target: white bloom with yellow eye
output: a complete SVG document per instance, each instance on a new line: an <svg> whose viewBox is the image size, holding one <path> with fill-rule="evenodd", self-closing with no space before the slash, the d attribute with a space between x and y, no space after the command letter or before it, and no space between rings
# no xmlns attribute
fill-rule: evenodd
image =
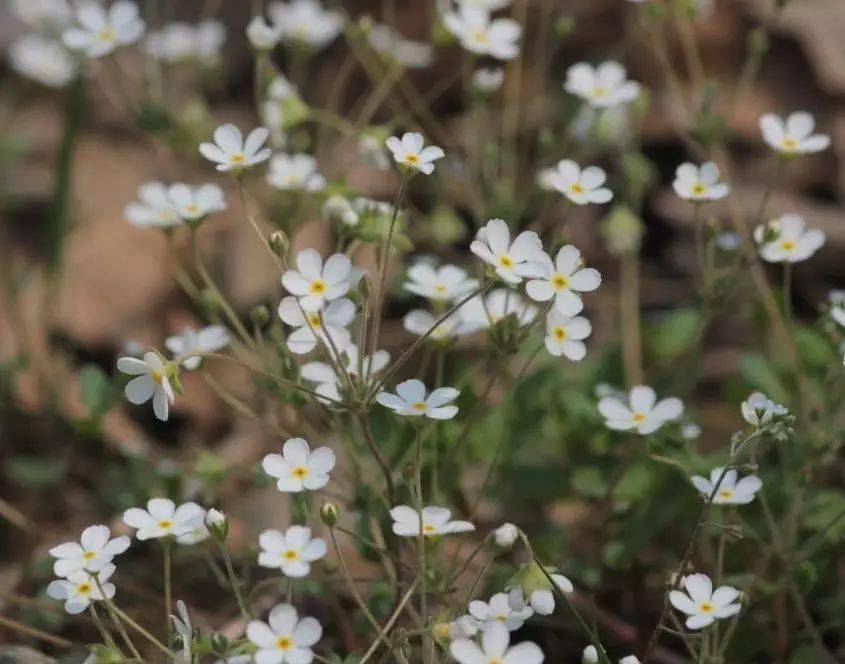
<svg viewBox="0 0 845 664"><path fill-rule="evenodd" d="M709 500L717 484L719 488L712 500L713 504L741 505L752 502L757 491L761 489L763 484L760 478L753 475L749 475L738 480L737 470L729 469L722 478L723 466L712 469L709 479L695 474L690 479L695 488L701 493L705 500ZM721 476L723 481L718 483Z"/></svg>
<svg viewBox="0 0 845 664"><path fill-rule="evenodd" d="M51 598L64 601L65 611L70 614L79 614L89 607L92 602L112 598L116 591L115 586L108 581L116 569L113 564L107 564L96 573L96 579L90 572L81 570L72 573L65 579L51 581L46 591Z"/></svg>
<svg viewBox="0 0 845 664"><path fill-rule="evenodd" d="M280 569L284 575L293 578L301 578L307 576L310 572L311 563L322 558L326 555L327 549L325 541L320 538L312 538L310 528L297 525L292 525L284 533L278 530L270 529L263 531L258 538L261 549L258 559L258 564L263 567L276 569Z"/></svg>
<svg viewBox="0 0 845 664"><path fill-rule="evenodd" d="M258 127L252 130L245 140L240 130L234 124L225 124L218 127L213 134L213 143L206 142L200 144L199 151L208 160L216 163L217 170L223 172L239 172L270 159L272 153L271 149L263 146L269 136L269 130L265 127Z"/></svg>
<svg viewBox="0 0 845 664"><path fill-rule="evenodd" d="M326 185L325 177L319 172L316 160L313 156L306 154L277 154L271 159L267 176L267 181L271 186L284 191L303 191L314 192L323 190Z"/></svg>
<svg viewBox="0 0 845 664"><path fill-rule="evenodd" d="M168 199L181 219L188 222L199 221L212 214L227 209L223 192L217 185L209 184L194 187L181 183L175 183L168 188Z"/></svg>
<svg viewBox="0 0 845 664"><path fill-rule="evenodd" d="M559 313L569 316L577 315L583 308L583 303L579 293L595 291L601 285L601 275L595 268L584 268L580 251L572 245L565 245L559 250L554 262L544 253L542 257L544 272L542 278L529 280L526 285L526 293L535 301L544 302L554 298L555 308Z"/></svg>
<svg viewBox="0 0 845 664"><path fill-rule="evenodd" d="M317 50L325 47L336 38L341 31L343 23L340 13L324 9L317 0L290 0L290 2L279 1L270 3L268 7L268 13L279 32L282 41L304 45Z"/></svg>
<svg viewBox="0 0 845 664"><path fill-rule="evenodd" d="M351 263L348 257L339 253L331 255L324 263L318 252L311 248L298 252L296 259L297 269L287 270L282 277L282 284L291 294L299 298L299 303L305 312L315 312L329 302L342 297L348 292Z"/></svg>
<svg viewBox="0 0 845 664"><path fill-rule="evenodd" d="M487 55L500 60L511 60L519 54L520 40L523 28L515 21L508 18L492 18L488 10L462 2L455 11L445 12L442 16L444 26L458 41L464 49L479 55Z"/></svg>
<svg viewBox="0 0 845 664"><path fill-rule="evenodd" d="M673 187L675 192L680 198L698 203L703 202L719 200L727 196L730 190L727 184L719 182L720 171L715 163L709 161L699 166L688 162L680 165L677 169Z"/></svg>
<svg viewBox="0 0 845 664"><path fill-rule="evenodd" d="M258 664L309 664L313 659L312 647L319 641L322 635L322 627L316 619L311 617L299 618L295 608L289 604L279 604L271 610L269 616L269 624L256 620L251 621L247 627L246 636L257 648L254 655L247 655L247 661L254 661ZM232 662L237 658L230 657L228 661Z"/></svg>
<svg viewBox="0 0 845 664"><path fill-rule="evenodd" d="M613 197L611 190L602 186L606 180L606 174L600 167L590 166L583 169L574 161L566 159L559 162L555 168L542 172L540 181L543 186L553 188L577 205L596 204L603 204L609 202Z"/></svg>
<svg viewBox="0 0 845 664"><path fill-rule="evenodd" d="M94 525L86 528L82 533L79 542L67 542L51 548L49 552L51 556L57 559L54 565L54 572L57 576L64 577L83 570L89 572L97 572L112 561L113 557L126 551L130 544L130 538L126 536L111 538L109 528L104 525Z"/></svg>
<svg viewBox="0 0 845 664"><path fill-rule="evenodd" d="M807 229L805 219L797 214L784 214L779 218L758 226L754 232L754 237L759 246L759 252L762 259L768 262L777 262L794 263L808 259L822 247L826 240L826 234L818 229Z"/></svg>
<svg viewBox="0 0 845 664"><path fill-rule="evenodd" d="M164 344L173 355L173 359L187 369L192 370L198 368L205 354L216 352L226 347L230 342L230 337L226 328L221 325L212 325L198 331L191 327L185 328L181 334L168 337Z"/></svg>
<svg viewBox="0 0 845 664"><path fill-rule="evenodd" d="M419 261L408 269L408 280L404 284L405 289L417 295L436 301L449 301L458 300L478 287L478 279L469 278L465 269L452 265L443 265L436 269L428 261Z"/></svg>
<svg viewBox="0 0 845 664"><path fill-rule="evenodd" d="M175 396L167 374L167 370L163 361L157 353L149 351L140 359L129 357L120 357L117 362L117 367L121 372L135 376L125 386L125 396L132 404L141 405L152 398L154 412L157 418L163 421L167 421L169 414L169 406L175 401Z"/></svg>
<svg viewBox="0 0 845 664"><path fill-rule="evenodd" d="M450 653L459 664L542 664L545 655L536 643L525 641L510 647L510 636L508 631L502 624L495 624L482 632L480 644L474 640L466 639L454 639L450 645Z"/></svg>
<svg viewBox="0 0 845 664"><path fill-rule="evenodd" d="M468 608L470 614L477 622L480 629L485 630L496 624L501 624L509 631L515 631L521 628L526 620L532 616L534 612L529 606L518 611L510 607L507 593L495 593L488 602L477 600L471 601Z"/></svg>
<svg viewBox="0 0 845 664"><path fill-rule="evenodd" d="M527 325L534 321L539 312L536 307L526 302L521 295L509 289L501 288L492 291L485 297L477 296L473 298L457 311L461 319L469 327L467 333L477 330L490 328L510 316L514 317L521 327Z"/></svg>
<svg viewBox="0 0 845 664"><path fill-rule="evenodd" d="M28 34L15 41L9 48L9 63L18 74L42 84L55 88L60 88L68 85L77 73L78 69L77 65L66 49L53 40L34 34Z"/></svg>
<svg viewBox="0 0 845 664"><path fill-rule="evenodd" d="M316 490L324 487L328 483L330 471L335 467L336 459L334 452L329 447L321 447L312 451L307 441L302 438L290 438L283 445L282 454L267 454L262 461L262 467L267 474L277 479L277 488L281 491L289 493L297 493L307 490Z"/></svg>
<svg viewBox="0 0 845 664"><path fill-rule="evenodd" d="M444 151L438 146L433 146L424 147L424 138L421 133L407 132L402 137L392 136L385 140L385 144L392 154L395 162L410 169L418 171L429 176L435 169L434 161L445 157Z"/></svg>
<svg viewBox="0 0 845 664"><path fill-rule="evenodd" d="M416 379L411 379L398 384L396 388L396 395L382 390L377 396L376 401L399 415L413 417L423 416L440 420L451 419L458 413L458 407L449 404L458 397L460 393L457 389L450 387L436 388L428 395L424 382Z"/></svg>
<svg viewBox="0 0 845 664"><path fill-rule="evenodd" d="M325 310L306 312L294 297L285 297L279 305L278 314L282 321L296 329L288 336L286 345L294 354L306 354L315 348L319 339L331 352L342 353L351 342L351 333L346 329L355 317L355 305L346 297L329 303Z"/></svg>
<svg viewBox="0 0 845 664"><path fill-rule="evenodd" d="M556 310L552 310L546 316L546 335L544 341L545 347L550 354L556 357L564 356L571 361L581 361L586 355L586 347L583 341L590 335L592 330L590 322L582 316L570 317Z"/></svg>
<svg viewBox="0 0 845 664"><path fill-rule="evenodd" d="M148 501L146 510L139 508L131 508L125 511L122 518L127 525L138 530L135 535L138 540L156 539L171 536L176 537L189 535L199 528L204 526L205 512L201 506L193 502L184 503L177 508L172 500L164 498L153 498Z"/></svg>
<svg viewBox="0 0 845 664"><path fill-rule="evenodd" d="M118 47L136 42L142 36L145 29L145 23L139 16L138 5L127 0L120 0L107 9L97 2L87 1L80 3L77 9L74 26L67 29L62 33L63 43L71 50L84 52L88 57L99 58L112 52Z"/></svg>
<svg viewBox="0 0 845 664"><path fill-rule="evenodd" d="M543 269L542 258L544 254L540 238L535 231L523 231L511 242L510 228L503 219L491 219L479 230L470 246L470 250L493 268L499 277L510 284L519 284L526 277L538 277L542 275Z"/></svg>
<svg viewBox="0 0 845 664"><path fill-rule="evenodd" d="M700 629L711 624L716 620L731 617L737 614L742 608L740 603L733 603L738 599L740 594L738 590L730 586L722 586L714 590L711 579L703 574L694 574L683 577L683 585L685 592L674 590L670 591L669 598L671 603L675 608L688 616L685 623L688 629Z"/></svg>
<svg viewBox="0 0 845 664"><path fill-rule="evenodd" d="M815 120L810 113L799 111L789 115L786 121L772 113L767 113L760 118L760 127L764 142L778 152L788 156L814 153L822 151L828 148L830 144L830 137L823 134L813 134L815 126Z"/></svg>
<svg viewBox="0 0 845 664"><path fill-rule="evenodd" d="M390 509L390 514L394 521L392 529L396 535L404 537L418 537L421 533L427 537L431 537L464 532L474 531L475 527L471 522L459 520L451 521L451 511L447 508L432 506L427 506L422 508L421 514L415 509L405 505L400 505Z"/></svg>
<svg viewBox="0 0 845 664"><path fill-rule="evenodd" d="M416 309L407 313L403 318L403 326L405 330L419 336L427 335L433 341L437 342L449 340L462 336L472 334L481 328L477 323L461 319L457 312L438 323L441 317L423 309Z"/></svg>
<svg viewBox="0 0 845 664"><path fill-rule="evenodd" d="M151 181L143 184L138 188L138 202L129 203L124 210L124 215L128 222L136 227L169 228L183 224L182 220L176 207L169 195L168 187L159 181Z"/></svg>
<svg viewBox="0 0 845 664"><path fill-rule="evenodd" d="M614 396L608 396L601 399L598 404L598 410L606 420L605 425L609 428L617 430L634 430L643 436L652 433L669 421L678 419L683 413L684 407L680 399L673 397L657 401L655 392L650 386L638 385L630 390L628 404Z"/></svg>
<svg viewBox="0 0 845 664"><path fill-rule="evenodd" d="M578 63L570 67L567 72L567 77L564 87L567 92L581 98L595 108L610 108L633 101L639 93L640 87L638 83L627 80L627 73L625 68L617 62L611 61L606 61L595 67L587 63Z"/></svg>

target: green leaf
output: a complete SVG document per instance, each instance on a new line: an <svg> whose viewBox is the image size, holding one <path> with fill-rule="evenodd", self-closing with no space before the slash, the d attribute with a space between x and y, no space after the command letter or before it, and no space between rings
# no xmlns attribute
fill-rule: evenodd
<svg viewBox="0 0 845 664"><path fill-rule="evenodd" d="M84 366L80 373L80 390L82 402L89 411L91 419L97 419L109 408L109 395L110 385L108 376L96 365L89 364Z"/></svg>
<svg viewBox="0 0 845 664"><path fill-rule="evenodd" d="M775 368L762 354L754 353L743 357L740 364L741 373L747 382L764 393L769 398L778 403L789 403L789 394Z"/></svg>
<svg viewBox="0 0 845 664"><path fill-rule="evenodd" d="M605 495L608 487L606 481L598 467L594 466L582 466L577 468L573 471L571 480L573 488L579 493L584 496L597 498Z"/></svg>
<svg viewBox="0 0 845 664"><path fill-rule="evenodd" d="M696 343L701 323L701 317L699 312L693 309L681 309L667 315L658 323L650 337L655 342L650 350L658 360L666 362L677 358Z"/></svg>

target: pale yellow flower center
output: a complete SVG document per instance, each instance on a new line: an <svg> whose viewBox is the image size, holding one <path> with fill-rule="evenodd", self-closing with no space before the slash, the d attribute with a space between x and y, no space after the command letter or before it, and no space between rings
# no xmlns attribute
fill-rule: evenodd
<svg viewBox="0 0 845 664"><path fill-rule="evenodd" d="M160 520L157 524L157 525L160 529L167 530L171 529L174 526L173 521L169 520Z"/></svg>
<svg viewBox="0 0 845 664"><path fill-rule="evenodd" d="M788 137L783 139L781 143L782 147L788 150L795 150L798 146L798 142L794 138Z"/></svg>
<svg viewBox="0 0 845 664"><path fill-rule="evenodd" d="M646 415L641 412L637 412L633 414L633 421L638 424L643 423L646 419Z"/></svg>
<svg viewBox="0 0 845 664"><path fill-rule="evenodd" d="M412 408L417 411L422 412L426 411L428 407L426 402L417 402L412 404Z"/></svg>
<svg viewBox="0 0 845 664"><path fill-rule="evenodd" d="M423 529L424 533L432 533L436 532L437 528L435 526L428 524L424 524Z"/></svg>
<svg viewBox="0 0 845 664"><path fill-rule="evenodd" d="M508 255L501 255L498 259L500 266L508 269L513 268L514 264L514 260Z"/></svg>
<svg viewBox="0 0 845 664"><path fill-rule="evenodd" d="M700 183L696 183L692 188L692 193L695 195L702 195L706 192L707 188L702 184Z"/></svg>
<svg viewBox="0 0 845 664"><path fill-rule="evenodd" d="M599 98L606 96L608 92L607 88L600 86L596 86L593 90L593 96Z"/></svg>
<svg viewBox="0 0 845 664"><path fill-rule="evenodd" d="M570 191L575 194L581 194L585 193L585 190L583 186L579 183L575 183L570 186Z"/></svg>
<svg viewBox="0 0 845 664"><path fill-rule="evenodd" d="M288 550L283 553L282 557L288 561L295 561L299 559L299 552L295 550Z"/></svg>
<svg viewBox="0 0 845 664"><path fill-rule="evenodd" d="M566 329L562 327L555 327L553 330L553 335L555 339L559 342L565 341L568 335Z"/></svg>
<svg viewBox="0 0 845 664"><path fill-rule="evenodd" d="M231 156L229 161L233 164L238 165L246 163L246 156L242 153L238 153Z"/></svg>
<svg viewBox="0 0 845 664"><path fill-rule="evenodd" d="M303 466L298 466L293 469L291 473L293 477L301 480L307 477L309 473L308 467Z"/></svg>
<svg viewBox="0 0 845 664"><path fill-rule="evenodd" d="M723 489L719 491L719 497L723 499L728 500L732 499L734 495L733 491L729 489Z"/></svg>
<svg viewBox="0 0 845 664"><path fill-rule="evenodd" d="M117 32L113 27L109 26L104 26L100 31L98 36L101 41L110 42L116 41L117 37Z"/></svg>
<svg viewBox="0 0 845 664"><path fill-rule="evenodd" d="M448 639L450 632L450 623L439 623L434 625L434 633L436 638L441 639Z"/></svg>
<svg viewBox="0 0 845 664"><path fill-rule="evenodd" d="M319 279L311 282L309 289L311 294L321 294L325 293L328 287L325 281Z"/></svg>
<svg viewBox="0 0 845 664"><path fill-rule="evenodd" d="M478 43L484 44L489 41L489 37L487 31L483 30L477 30L473 35L474 40Z"/></svg>
<svg viewBox="0 0 845 664"><path fill-rule="evenodd" d="M309 325L313 328L319 328L321 325L320 315L317 313L312 313L308 315L308 321Z"/></svg>
<svg viewBox="0 0 845 664"><path fill-rule="evenodd" d="M293 646L293 640L289 637L279 637L276 641L276 647L281 650L285 651L290 650Z"/></svg>
<svg viewBox="0 0 845 664"><path fill-rule="evenodd" d="M569 287L569 279L564 275L559 273L555 273L551 279L551 284L554 289L558 291L564 290Z"/></svg>
<svg viewBox="0 0 845 664"><path fill-rule="evenodd" d="M445 286L441 284L436 284L433 289L436 293L440 294L444 294L447 290Z"/></svg>
<svg viewBox="0 0 845 664"><path fill-rule="evenodd" d="M78 595L86 595L90 594L93 589L92 583L87 582L83 582L77 586L76 590Z"/></svg>
<svg viewBox="0 0 845 664"><path fill-rule="evenodd" d="M701 603L700 603L698 608L701 613L708 614L713 613L716 607L710 602L706 601Z"/></svg>
<svg viewBox="0 0 845 664"><path fill-rule="evenodd" d="M164 377L163 373L157 370L153 370L150 374L151 379L156 383L160 385L163 381Z"/></svg>
<svg viewBox="0 0 845 664"><path fill-rule="evenodd" d="M795 241L789 240L783 240L780 244L782 250L787 251L791 251L795 249L796 245Z"/></svg>
<svg viewBox="0 0 845 664"><path fill-rule="evenodd" d="M186 212L187 210L188 214L195 215L199 213L199 209L198 205L192 203L186 207Z"/></svg>
<svg viewBox="0 0 845 664"><path fill-rule="evenodd" d="M409 165L414 166L419 164L421 160L419 155L415 153L408 153L405 157L404 162Z"/></svg>
<svg viewBox="0 0 845 664"><path fill-rule="evenodd" d="M84 552L82 557L86 560L90 561L96 557L96 552L89 551L85 551L87 552Z"/></svg>

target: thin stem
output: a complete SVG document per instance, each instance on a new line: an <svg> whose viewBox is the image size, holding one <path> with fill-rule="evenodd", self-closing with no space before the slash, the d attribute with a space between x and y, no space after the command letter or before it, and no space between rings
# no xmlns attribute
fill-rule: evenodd
<svg viewBox="0 0 845 664"><path fill-rule="evenodd" d="M242 176L237 177L239 198L245 214L250 225L254 231L262 245L268 252L281 272L284 268L283 260L274 252L251 212L246 199L245 189Z"/></svg>
<svg viewBox="0 0 845 664"><path fill-rule="evenodd" d="M363 413L358 415L358 419L362 428L365 441L373 456L376 460L380 468L385 479L388 497L388 500L391 506L395 505L395 489L391 470L386 460L379 449L374 439L367 416Z"/></svg>
<svg viewBox="0 0 845 664"><path fill-rule="evenodd" d="M162 541L164 574L165 606L165 634L170 634L170 617L172 609L171 566L171 552L172 542L167 538Z"/></svg>
<svg viewBox="0 0 845 664"><path fill-rule="evenodd" d="M251 616L246 606L241 592L239 583L235 574L227 544L224 540L218 540L219 546L224 559L224 563L230 584L242 615L244 619L249 620Z"/></svg>
<svg viewBox="0 0 845 664"><path fill-rule="evenodd" d="M419 531L417 540L418 548L418 572L420 595L420 611L423 623L427 625L428 617L427 594L426 561L426 536L424 528L423 516L422 467L422 427L417 427L415 446L416 451L415 462L415 486L416 502L419 524ZM423 649L423 660L427 662L430 658L426 656L427 646L431 645L425 634L422 639Z"/></svg>
<svg viewBox="0 0 845 664"><path fill-rule="evenodd" d="M629 387L642 383L642 351L639 306L639 254L635 251L624 253L620 260L621 275L620 284L620 306L621 336L623 348L623 358L626 381Z"/></svg>
<svg viewBox="0 0 845 664"><path fill-rule="evenodd" d="M168 658L173 658L174 654L146 629L141 626L128 615L120 609L108 598L103 595L104 601L109 609L115 613L118 617L144 637L151 643L164 653Z"/></svg>
<svg viewBox="0 0 845 664"><path fill-rule="evenodd" d="M361 659L360 664L365 664L372 656L376 651L379 645L385 641L387 633L391 629L415 591L416 590L417 580L415 579L410 585L404 596L402 598L391 616L385 624L376 640L370 647Z"/></svg>

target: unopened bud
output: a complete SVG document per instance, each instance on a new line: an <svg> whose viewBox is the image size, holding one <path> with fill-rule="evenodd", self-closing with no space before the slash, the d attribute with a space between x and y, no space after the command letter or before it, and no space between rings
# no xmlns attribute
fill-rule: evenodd
<svg viewBox="0 0 845 664"><path fill-rule="evenodd" d="M216 633L211 636L211 647L214 652L219 655L225 655L229 648L229 639L223 633Z"/></svg>
<svg viewBox="0 0 845 664"><path fill-rule="evenodd" d="M498 547L506 550L511 548L519 536L519 529L514 525L510 523L504 523L493 532L495 542Z"/></svg>
<svg viewBox="0 0 845 664"><path fill-rule="evenodd" d="M274 253L281 258L286 257L290 244L288 237L283 231L277 230L270 234L268 241L269 246Z"/></svg>
<svg viewBox="0 0 845 664"><path fill-rule="evenodd" d="M583 651L581 660L582 664L597 664L599 660L598 654L597 650L594 645L588 645Z"/></svg>
<svg viewBox="0 0 845 664"><path fill-rule="evenodd" d="M262 328L270 321L270 314L268 308L264 305L258 305L251 310L250 315L251 322L255 328Z"/></svg>
<svg viewBox="0 0 845 664"><path fill-rule="evenodd" d="M363 299L367 299L371 297L372 293L372 285L367 275L363 275L360 280L358 285L358 289Z"/></svg>
<svg viewBox="0 0 845 664"><path fill-rule="evenodd" d="M207 527L214 538L221 542L225 540L228 534L229 528L228 520L225 514L217 509L212 508L206 513L205 522Z"/></svg>
<svg viewBox="0 0 845 664"><path fill-rule="evenodd" d="M325 503L320 509L320 517L323 523L330 528L336 525L340 517L340 511L336 504L332 503Z"/></svg>

